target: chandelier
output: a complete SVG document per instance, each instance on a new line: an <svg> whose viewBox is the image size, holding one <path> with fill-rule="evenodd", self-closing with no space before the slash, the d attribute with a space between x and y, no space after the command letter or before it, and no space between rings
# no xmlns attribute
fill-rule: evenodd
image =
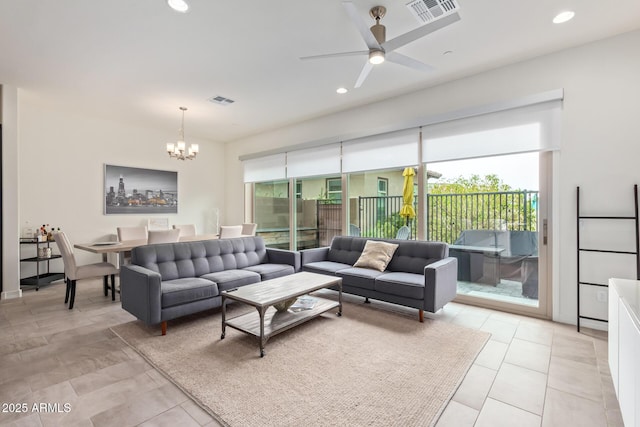
<svg viewBox="0 0 640 427"><path fill-rule="evenodd" d="M182 119L181 126L179 130L179 140L175 143L167 143L167 151L170 157L171 158L175 158L179 160L190 160L194 159L197 155L199 151L199 144L191 144L186 152L186 145L184 139L184 114L187 109L186 107L178 107L182 112Z"/></svg>

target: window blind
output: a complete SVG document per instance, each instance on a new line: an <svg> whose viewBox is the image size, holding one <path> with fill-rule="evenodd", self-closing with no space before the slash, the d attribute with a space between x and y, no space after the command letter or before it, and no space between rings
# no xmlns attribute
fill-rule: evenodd
<svg viewBox="0 0 640 427"><path fill-rule="evenodd" d="M243 160L244 176L244 182L256 182L286 179L286 153L278 153L280 154L271 155L258 158Z"/></svg>
<svg viewBox="0 0 640 427"><path fill-rule="evenodd" d="M423 127L422 163L426 163L516 153L556 150L560 148L560 124L561 102L558 100L455 120Z"/></svg>
<svg viewBox="0 0 640 427"><path fill-rule="evenodd" d="M346 173L408 166L417 164L419 143L419 134L418 129L409 129L396 132L357 139L343 142L342 151L342 172Z"/></svg>
<svg viewBox="0 0 640 427"><path fill-rule="evenodd" d="M287 177L292 178L340 174L341 170L340 155L340 144L333 144L329 145L291 151L287 153Z"/></svg>

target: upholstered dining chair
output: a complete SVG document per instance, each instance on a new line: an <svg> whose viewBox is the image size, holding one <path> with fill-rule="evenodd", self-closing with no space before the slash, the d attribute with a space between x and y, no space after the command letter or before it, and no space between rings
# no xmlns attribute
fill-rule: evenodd
<svg viewBox="0 0 640 427"><path fill-rule="evenodd" d="M167 230L152 230L148 231L148 235L147 244L169 243L178 242L180 235L180 229L169 229Z"/></svg>
<svg viewBox="0 0 640 427"><path fill-rule="evenodd" d="M183 225L173 225L173 229L177 229L180 231L179 236L181 237L194 236L198 233L196 233L196 228L195 224L187 224Z"/></svg>
<svg viewBox="0 0 640 427"><path fill-rule="evenodd" d="M219 237L220 239L229 238L241 237L242 233L242 226L240 225L237 225L233 226L220 226L220 230Z"/></svg>
<svg viewBox="0 0 640 427"><path fill-rule="evenodd" d="M243 224L242 225L242 229L241 233L242 235L251 236L255 236L257 227L257 223L245 223Z"/></svg>
<svg viewBox="0 0 640 427"><path fill-rule="evenodd" d="M103 285L105 296L108 296L108 276L111 276L111 281L112 301L115 300L115 276L119 271L117 267L110 263L102 262L78 266L75 259L72 246L64 232L55 232L54 238L63 260L66 283L65 304L69 302L69 309L73 309L75 298L77 280L93 278L103 276Z"/></svg>
<svg viewBox="0 0 640 427"><path fill-rule="evenodd" d="M147 240L148 231L146 226L133 226L131 227L117 227L117 237L120 242L124 241L133 240ZM131 251L127 251L122 254L121 260L128 263L131 256Z"/></svg>
<svg viewBox="0 0 640 427"><path fill-rule="evenodd" d="M148 231L146 226L134 226L132 227L117 227L117 233L118 241L139 240L147 239L147 235Z"/></svg>

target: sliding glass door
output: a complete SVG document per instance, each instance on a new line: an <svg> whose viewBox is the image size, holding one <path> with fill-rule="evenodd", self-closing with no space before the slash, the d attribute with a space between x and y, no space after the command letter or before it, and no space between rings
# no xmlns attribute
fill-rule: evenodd
<svg viewBox="0 0 640 427"><path fill-rule="evenodd" d="M542 315L546 315L546 307L540 295L546 295L545 273L541 272L541 258L546 259L546 245L543 239L548 195L545 186L540 184L540 170L546 156L535 152L431 163L426 165L429 171L426 186L425 231L427 240L445 241L450 244L450 255L458 258L458 300L483 305L516 306L516 311L524 310Z"/></svg>

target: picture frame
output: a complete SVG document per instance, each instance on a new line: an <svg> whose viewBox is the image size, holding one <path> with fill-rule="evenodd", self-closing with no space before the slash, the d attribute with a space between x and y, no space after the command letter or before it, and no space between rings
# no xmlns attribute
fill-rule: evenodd
<svg viewBox="0 0 640 427"><path fill-rule="evenodd" d="M178 214L178 181L177 172L104 164L104 190L103 198L105 215L150 214Z"/></svg>

